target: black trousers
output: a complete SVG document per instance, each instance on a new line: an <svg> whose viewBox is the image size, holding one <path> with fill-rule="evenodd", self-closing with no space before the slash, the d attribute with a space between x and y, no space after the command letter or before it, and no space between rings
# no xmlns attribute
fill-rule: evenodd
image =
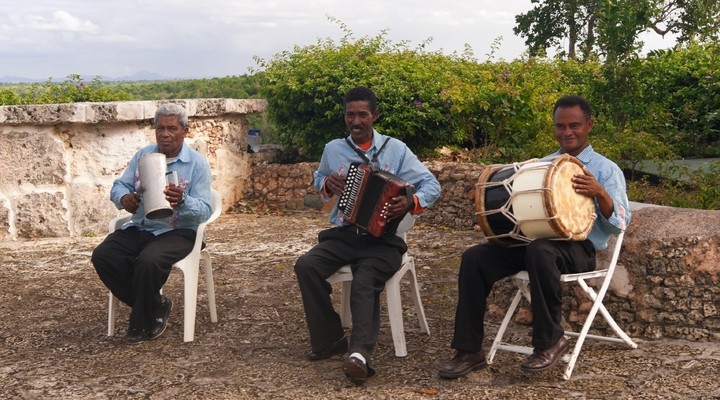
<svg viewBox="0 0 720 400"><path fill-rule="evenodd" d="M139 230L134 227L117 230L109 235L92 253L92 262L101 280L116 297L132 308L130 315L130 324L139 329L148 329L161 303L160 291L168 278L173 264L189 254L194 244L196 233L193 229L177 229L156 236L149 232Z"/></svg>
<svg viewBox="0 0 720 400"><path fill-rule="evenodd" d="M527 270L529 275L533 321L532 345L538 349L548 348L559 340L564 331L561 325L562 309L562 290L559 278L561 273L577 273L595 270L595 250L590 241L560 241L545 239L532 241L528 246L508 248L486 243L470 247L463 253L458 280L458 301L455 318L455 329L451 347L459 351L476 352L481 350L484 334L484 320L487 298L495 282L512 275L522 270Z"/></svg>
<svg viewBox="0 0 720 400"><path fill-rule="evenodd" d="M368 235L359 235L353 227L326 229L319 234L319 243L298 259L294 267L302 297L312 350L317 351L325 349L344 335L340 317L333 307L331 299L332 287L326 280L340 268L350 263L353 276L351 287L350 303L353 325L349 349L350 353L357 352L363 355L369 363L375 345L378 341L380 313L380 295L386 283L398 270L407 247L402 239L394 235L384 238L378 238Z"/></svg>

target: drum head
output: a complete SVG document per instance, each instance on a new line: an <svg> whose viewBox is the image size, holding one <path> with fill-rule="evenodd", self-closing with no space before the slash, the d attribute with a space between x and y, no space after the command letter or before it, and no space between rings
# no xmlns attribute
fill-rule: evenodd
<svg viewBox="0 0 720 400"><path fill-rule="evenodd" d="M583 173L583 165L578 159L567 154L563 154L553 160L552 164L545 177L544 187L550 189L545 192L544 205L548 216L557 216L549 221L559 237L574 240L586 240L596 217L594 200L589 197L576 193L572 186L572 176Z"/></svg>

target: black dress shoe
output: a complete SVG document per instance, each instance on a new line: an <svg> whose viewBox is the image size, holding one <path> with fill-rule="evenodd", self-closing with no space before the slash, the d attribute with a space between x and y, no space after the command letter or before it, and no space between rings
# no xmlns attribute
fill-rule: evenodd
<svg viewBox="0 0 720 400"><path fill-rule="evenodd" d="M342 354L346 352L348 348L348 341L347 337L343 336L342 338L332 344L328 347L322 350L318 351L311 351L306 354L306 357L311 361L315 361L319 360L326 359L335 355Z"/></svg>
<svg viewBox="0 0 720 400"><path fill-rule="evenodd" d="M521 364L521 369L526 372L538 372L546 370L553 366L562 356L569 346L569 343L565 337L563 335L552 347L545 349L535 349L525 362Z"/></svg>
<svg viewBox="0 0 720 400"><path fill-rule="evenodd" d="M153 321L149 334L149 340L155 339L162 335L166 329L167 325L168 318L172 308L172 302L169 298L163 297L160 308L158 309L157 316Z"/></svg>
<svg viewBox="0 0 720 400"><path fill-rule="evenodd" d="M367 379L375 374L375 371L367 366L367 364L360 359L352 356L347 358L345 362L343 362L342 367L345 374L354 384L359 385L363 384Z"/></svg>
<svg viewBox="0 0 720 400"><path fill-rule="evenodd" d="M126 337L127 342L131 344L137 344L149 340L149 336L147 330L135 328L134 326L129 326Z"/></svg>
<svg viewBox="0 0 720 400"><path fill-rule="evenodd" d="M455 379L467 375L470 371L477 370L484 368L488 365L486 360L485 353L482 349L481 351L474 353L459 351L453 359L444 366L439 369L438 374L440 377L448 379Z"/></svg>

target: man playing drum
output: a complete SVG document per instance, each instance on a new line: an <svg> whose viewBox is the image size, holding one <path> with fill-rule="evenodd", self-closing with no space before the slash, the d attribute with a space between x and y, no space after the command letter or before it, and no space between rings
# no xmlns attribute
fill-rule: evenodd
<svg viewBox="0 0 720 400"><path fill-rule="evenodd" d="M597 217L586 240L554 240L547 238L533 240L525 246L505 247L491 241L468 248L462 256L458 280L458 300L455 317L454 336L450 346L457 351L453 359L439 369L439 377L453 379L467 375L470 371L484 368L487 364L482 344L484 336L484 318L487 297L495 282L526 269L529 275L533 318L532 343L535 351L520 365L524 372L542 371L552 367L567 349L569 345L561 325L562 297L560 274L587 272L595 269L595 253L607 247L610 236L627 228L631 218L623 173L615 163L594 151L588 140L594 121L591 108L586 99L578 96L564 96L556 102L553 112L555 135L561 149L551 156L566 154L576 157L584 166L584 173L572 176L572 187L576 193L593 198Z"/></svg>
<svg viewBox="0 0 720 400"><path fill-rule="evenodd" d="M117 298L132 308L130 315L127 339L129 343L137 343L156 338L164 332L172 305L172 301L159 293L168 278L173 264L188 255L194 246L197 226L211 216L211 171L206 158L183 142L188 132L188 117L185 109L175 104L163 104L156 110L154 122L156 142L141 149L134 155L122 176L114 181L110 194L111 201L119 208L133 214L130 222L112 233L93 251L92 262L101 280ZM142 177L138 167L141 157L152 153L162 153L166 159L167 169L177 180L164 186L165 180L161 180L161 187L150 187L152 179ZM172 209L171 215L161 218L149 218L148 193L155 189L168 202ZM146 193L144 202L140 192Z"/></svg>

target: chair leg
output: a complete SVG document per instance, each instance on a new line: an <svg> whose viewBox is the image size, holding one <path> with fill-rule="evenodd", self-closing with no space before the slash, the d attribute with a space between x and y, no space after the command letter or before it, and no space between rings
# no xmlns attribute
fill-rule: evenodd
<svg viewBox="0 0 720 400"><path fill-rule="evenodd" d="M610 341L624 342L633 349L638 346L621 330L602 303L602 299L588 286L584 280L580 279L578 283L584 291L593 302L593 305L584 322L581 330L577 337L575 345L572 352L569 357L568 364L562 377L566 380L570 379L575 365L585 340L588 336L589 330L598 311L605 317L606 321L621 338L619 339L604 337L593 337L603 340ZM604 298L604 292L608 287L605 281L601 290Z"/></svg>
<svg viewBox="0 0 720 400"><path fill-rule="evenodd" d="M487 360L488 364L492 363L497 350L501 345L502 339L504 335L506 329L520 301L523 296L523 293L521 289L518 289L509 307L495 336L495 338L487 355Z"/></svg>
<svg viewBox="0 0 720 400"><path fill-rule="evenodd" d="M414 302L416 315L419 323L421 332L430 335L429 327L424 311L424 309L420 295L415 268L414 259L413 257L408 256L406 262L408 265L408 269L411 274L411 279L410 284Z"/></svg>
<svg viewBox="0 0 720 400"><path fill-rule="evenodd" d="M108 318L108 327L107 336L114 336L115 327L116 309L117 298L109 291Z"/></svg>
<svg viewBox="0 0 720 400"><path fill-rule="evenodd" d="M351 284L352 284L351 280L341 282L341 309L340 313L342 325L345 328L350 328L352 325L352 317L350 304Z"/></svg>
<svg viewBox="0 0 720 400"><path fill-rule="evenodd" d="M385 289L387 301L388 312L395 351L395 355L399 357L403 357L407 356L407 351L404 330L401 299L400 290L400 283L403 274L399 270L391 279L387 281Z"/></svg>
<svg viewBox="0 0 720 400"><path fill-rule="evenodd" d="M198 268L189 268L188 271L183 271L184 277L184 342L189 342L194 340L194 334L197 302L198 280Z"/></svg>
<svg viewBox="0 0 720 400"><path fill-rule="evenodd" d="M210 255L207 250L203 250L201 254L201 258L203 263L205 267L205 278L207 290L208 304L210 312L210 316L211 322L215 323L218 322L217 312L216 307L215 292L213 275L212 270L212 265Z"/></svg>

